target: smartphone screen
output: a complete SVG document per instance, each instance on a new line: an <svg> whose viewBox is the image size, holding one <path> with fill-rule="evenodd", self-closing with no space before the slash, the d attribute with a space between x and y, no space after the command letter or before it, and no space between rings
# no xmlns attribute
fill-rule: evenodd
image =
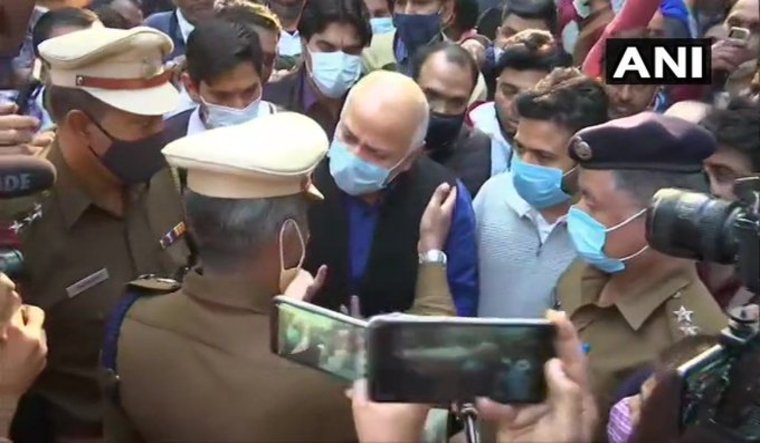
<svg viewBox="0 0 760 443"><path fill-rule="evenodd" d="M746 42L749 38L751 34L749 30L745 28L737 27L731 27L729 31L728 37L729 39L741 42Z"/></svg>
<svg viewBox="0 0 760 443"><path fill-rule="evenodd" d="M681 402L681 425L684 427L695 422L697 418L698 408L706 396L710 396L715 394L714 390L717 383L726 378L731 367L731 359L728 359L722 346L714 346L678 368L679 373L684 381Z"/></svg>
<svg viewBox="0 0 760 443"><path fill-rule="evenodd" d="M367 366L369 392L372 399L378 402L401 402L435 404L446 404L456 401L470 401L479 396L485 396L504 403L534 403L543 401L547 393L543 368L546 361L555 355L553 343L556 328L545 320L525 320L428 318L412 319L408 317L375 317L369 324Z"/></svg>
<svg viewBox="0 0 760 443"><path fill-rule="evenodd" d="M351 382L363 376L363 366L364 356L360 349L367 322L355 318L310 304L283 296L274 297L274 311L272 317L271 345L273 353L299 364L320 370L346 381Z"/></svg>

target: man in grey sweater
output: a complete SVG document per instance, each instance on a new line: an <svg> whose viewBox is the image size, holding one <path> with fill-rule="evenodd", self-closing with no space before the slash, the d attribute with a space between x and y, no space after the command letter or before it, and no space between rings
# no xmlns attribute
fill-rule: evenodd
<svg viewBox="0 0 760 443"><path fill-rule="evenodd" d="M576 256L565 225L565 218L571 203L575 181L576 164L569 156L567 147L574 133L583 128L606 122L609 101L601 85L572 68L558 68L529 91L518 97L516 103L519 118L510 170L487 181L474 201L476 215L480 284L479 317L543 317L546 310L555 305L554 288L559 277Z"/></svg>

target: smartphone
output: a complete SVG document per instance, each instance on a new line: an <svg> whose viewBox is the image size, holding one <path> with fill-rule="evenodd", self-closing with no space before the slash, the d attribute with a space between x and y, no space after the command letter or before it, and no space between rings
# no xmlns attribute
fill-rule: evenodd
<svg viewBox="0 0 760 443"><path fill-rule="evenodd" d="M18 90L18 93L14 101L17 107L17 114L22 115L27 114L31 102L39 92L42 83L35 79L31 79Z"/></svg>
<svg viewBox="0 0 760 443"><path fill-rule="evenodd" d="M458 401L471 401L482 395L503 403L538 403L546 398L546 385L544 377L544 363L555 355L553 340L556 332L553 324L545 320L521 319L486 319L439 317L379 316L370 320L367 333L367 376L370 399L377 402L448 404Z"/></svg>
<svg viewBox="0 0 760 443"><path fill-rule="evenodd" d="M683 390L681 398L681 423L682 429L698 420L699 405L705 403L705 397L717 396L721 391L722 381L727 377L733 361L728 356L723 346L717 344L678 367L678 372L683 381Z"/></svg>
<svg viewBox="0 0 760 443"><path fill-rule="evenodd" d="M731 27L729 31L728 38L732 40L746 44L749 39L751 34L749 30L745 28L739 27Z"/></svg>
<svg viewBox="0 0 760 443"><path fill-rule="evenodd" d="M282 296L276 296L273 301L273 312L270 317L271 325L271 349L272 353L299 364L322 371L345 381L352 382L364 376L363 369L364 365L363 344L367 322L305 302Z"/></svg>

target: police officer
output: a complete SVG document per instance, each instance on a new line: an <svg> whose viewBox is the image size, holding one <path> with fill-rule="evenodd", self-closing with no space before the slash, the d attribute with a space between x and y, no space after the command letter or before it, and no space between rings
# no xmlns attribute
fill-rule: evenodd
<svg viewBox="0 0 760 443"><path fill-rule="evenodd" d="M270 353L270 315L273 297L291 286L301 266L309 233L306 215L310 200L321 200L322 194L310 183L310 174L327 152L328 137L316 122L300 114L278 113L241 125L216 129L177 140L163 150L171 165L188 169L188 186L184 198L189 230L197 244L201 266L187 274L180 290L164 280L144 279L132 283L134 297L128 297L113 318L104 350L104 366L119 375L112 393L122 411L105 424L109 441L135 441L125 429L124 415L145 441L289 441L293 442L348 441L356 440L349 403L340 386L325 375L280 358ZM447 288L445 267L424 263L418 287L435 297L440 290L451 301ZM165 295L148 295L170 291Z"/></svg>
<svg viewBox="0 0 760 443"><path fill-rule="evenodd" d="M39 50L48 67L50 108L58 125L56 141L47 156L59 173L56 185L32 213L15 224L25 258L26 278L22 283L24 302L40 306L47 312L46 327L50 350L47 369L39 378L20 413L18 441L44 441L48 436L26 434L24 431L49 429L57 441L102 439L102 403L96 377L104 323L123 291L123 284L145 273L172 274L187 262L188 249L180 239L184 230L181 203L162 153L162 115L177 106L178 94L169 82L171 74L163 70L162 58L172 50L171 39L157 31L141 27L130 30L95 28L67 34L41 43Z"/></svg>
<svg viewBox="0 0 760 443"><path fill-rule="evenodd" d="M570 155L579 165L579 187L582 198L569 212L567 221L569 233L581 260L573 264L560 279L557 289L558 302L574 323L589 353L593 389L603 415L609 412L611 397L619 383L643 364L653 361L660 351L687 335L718 333L727 321L716 303L697 276L694 262L661 254L648 247L645 235L645 214L651 198L661 188L674 187L704 192L707 186L702 170L702 161L716 150L715 140L704 128L677 118L647 112L580 130L570 145Z"/></svg>
<svg viewBox="0 0 760 443"><path fill-rule="evenodd" d="M350 406L339 385L314 370L300 367L271 354L269 313L274 295L283 293L299 272L309 234L306 213L310 200L321 199L319 191L310 184L310 173L327 152L328 140L317 123L300 114L284 113L265 117L243 125L221 128L179 139L163 149L170 165L188 170L187 190L184 197L188 222L204 268L189 272L181 289L166 280L144 279L132 283L133 294L173 293L159 296L129 297L116 311L103 354L105 367L118 371L119 381L112 391L129 422L146 441L348 441L355 438ZM108 441L133 441L120 421L106 421Z"/></svg>

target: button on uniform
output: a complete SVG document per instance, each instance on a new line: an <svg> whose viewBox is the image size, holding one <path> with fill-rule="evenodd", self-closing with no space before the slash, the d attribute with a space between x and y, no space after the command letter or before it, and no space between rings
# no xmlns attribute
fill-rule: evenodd
<svg viewBox="0 0 760 443"><path fill-rule="evenodd" d="M627 272L635 259L613 259L605 256L606 236L600 250L585 257L590 262L597 261L596 267L579 260L569 267L557 285L557 299L577 328L581 341L588 345L592 387L603 418L609 412L613 395L623 381L643 365L653 362L660 352L687 335L719 333L727 323L727 319L698 277L694 266L688 262L662 261L671 271L655 270L652 276L629 280L625 287L608 285L617 272ZM648 113L643 113L584 129L577 133L569 147L570 156L579 164L582 174L595 174L591 170L614 171L661 171L668 174L699 174L702 170L702 161L715 151L715 140L706 130L680 119ZM585 239L577 231L576 250ZM599 270L611 263L617 266L606 273ZM613 298L601 297L607 288ZM630 257L635 257L646 250L642 250Z"/></svg>
<svg viewBox="0 0 760 443"><path fill-rule="evenodd" d="M136 431L146 441L241 441L281 442L356 441L350 404L343 392L343 386L320 372L294 364L270 353L270 314L272 307L273 290L246 276L214 276L196 269L188 273L180 290L166 295L139 298L127 312L121 325L115 369L118 374L120 406ZM187 169L187 190L201 196L230 199L260 199L303 194L321 200L322 194L310 183L311 172L327 152L328 139L318 124L305 116L293 113L278 113L241 125L216 129L185 137L169 144L163 151L172 166ZM106 421L107 437L127 435L123 420Z"/></svg>
<svg viewBox="0 0 760 443"><path fill-rule="evenodd" d="M124 291L124 284L141 274L152 272L171 274L186 263L189 252L182 240L167 248L161 248L160 239L183 219L183 214L178 194L167 167L145 182L125 192L125 214L118 216L103 209L100 201L82 187L80 179L64 158L60 136L47 156L57 169L58 181L41 204L41 217L20 230L27 277L23 284L23 296L26 302L40 306L47 312L46 325L49 348L48 365L31 391L32 395L41 397L45 405L46 417L37 417L40 428L47 419L56 435L69 437L98 436L102 431L102 404L96 371L105 320ZM56 87L79 89L96 98L109 108L142 116L160 116L177 104L178 96L162 66L162 57L172 49L171 40L162 33L146 28L127 30L93 28L50 39L40 45L40 52L48 67L49 81ZM31 411L22 409L22 415Z"/></svg>

